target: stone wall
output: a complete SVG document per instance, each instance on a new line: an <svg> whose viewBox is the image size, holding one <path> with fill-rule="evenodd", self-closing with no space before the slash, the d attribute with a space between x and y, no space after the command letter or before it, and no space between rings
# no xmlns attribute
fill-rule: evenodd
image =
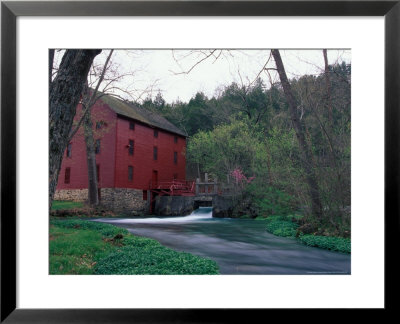
<svg viewBox="0 0 400 324"><path fill-rule="evenodd" d="M199 201L199 197L185 196L158 196L156 200L154 213L157 215L168 216L183 216L188 215L195 209L201 206L213 206L213 217L232 217L234 207L237 202L237 198L234 196L220 196L214 195L211 202L210 197L205 197L205 199Z"/></svg>
<svg viewBox="0 0 400 324"><path fill-rule="evenodd" d="M149 213L149 200L143 200L143 191L137 189L115 188L101 188L101 196L100 203L107 209L119 213L137 216ZM156 215L169 216L183 216L188 215L196 208L202 206L211 205L211 201L195 201L196 198L191 196L158 196L156 199L154 212ZM213 205L213 217L231 217L236 200L234 196L213 196L212 207ZM55 194L55 200L80 201L87 201L88 193L88 189L78 189L74 190L57 190ZM151 197L148 193L148 199Z"/></svg>
<svg viewBox="0 0 400 324"><path fill-rule="evenodd" d="M54 200L70 201L74 201L83 202L88 200L88 189L65 189L63 190L56 190L54 197Z"/></svg>
<svg viewBox="0 0 400 324"><path fill-rule="evenodd" d="M189 215L193 211L194 205L194 201L195 197L189 196L156 196L155 208L154 212L156 215L169 216L184 216Z"/></svg>
<svg viewBox="0 0 400 324"><path fill-rule="evenodd" d="M139 215L148 213L148 201L143 200L143 191L137 189L115 188L100 188L100 204L109 210L120 213ZM72 190L57 190L54 197L54 200L74 201L88 201L88 189L74 189Z"/></svg>
<svg viewBox="0 0 400 324"><path fill-rule="evenodd" d="M122 213L138 215L148 213L148 201L143 200L143 191L138 189L116 188L101 188L101 197L100 202L104 207L113 211Z"/></svg>

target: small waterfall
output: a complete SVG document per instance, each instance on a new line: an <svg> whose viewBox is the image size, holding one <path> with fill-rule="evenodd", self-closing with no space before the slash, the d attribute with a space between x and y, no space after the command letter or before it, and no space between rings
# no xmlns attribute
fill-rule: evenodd
<svg viewBox="0 0 400 324"><path fill-rule="evenodd" d="M189 215L184 217L180 217L178 218L174 217L174 219L184 221L188 221L206 219L211 219L212 217L212 207L199 207L199 208L195 210Z"/></svg>
<svg viewBox="0 0 400 324"><path fill-rule="evenodd" d="M164 217L139 218L119 219L107 219L107 223L123 223L127 224L142 223L173 223L192 222L205 220L212 219L212 207L200 207L193 211L190 215L186 216ZM97 221L102 221L101 219Z"/></svg>

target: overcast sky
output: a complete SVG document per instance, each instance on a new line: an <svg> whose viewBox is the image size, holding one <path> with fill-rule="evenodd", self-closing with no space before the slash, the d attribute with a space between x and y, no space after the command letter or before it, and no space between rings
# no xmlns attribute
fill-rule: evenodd
<svg viewBox="0 0 400 324"><path fill-rule="evenodd" d="M152 88L152 98L160 91L166 101L170 103L178 99L185 102L189 101L199 90L209 97L216 95L226 86L234 82L247 85L254 81L268 60L270 54L270 50L216 50L210 57L206 58L211 50L115 50L112 57L113 62L120 73L129 73L133 72L133 76L125 77L121 87L132 92L134 98L140 97L144 99ZM281 55L289 78L297 77L307 74L317 74L323 71L324 64L322 50L281 50ZM328 58L329 64L343 61L351 63L351 50L333 50L328 50ZM95 64L103 65L108 54L109 50L104 50L95 60ZM259 75L268 87L271 80L265 71ZM271 69L270 74L273 82L278 81L276 73ZM275 68L272 57L266 67ZM122 97L128 97L124 94L119 93ZM193 67L189 73L183 73L189 71Z"/></svg>

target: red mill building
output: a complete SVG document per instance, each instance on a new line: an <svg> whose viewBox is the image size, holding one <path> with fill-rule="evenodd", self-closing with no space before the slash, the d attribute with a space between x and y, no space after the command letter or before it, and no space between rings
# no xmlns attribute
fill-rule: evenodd
<svg viewBox="0 0 400 324"><path fill-rule="evenodd" d="M143 108L139 107L104 94L91 109L96 155L98 182L101 203L107 207L116 210L145 211L150 206L149 202L152 196L151 189L157 188L161 183L173 183L176 179L180 179L181 183L185 183L185 161L186 134L164 118ZM63 158L55 199L60 200L86 201L88 197L88 177L85 145L83 131L79 130L68 145ZM79 120L82 113L82 106L78 105L75 121Z"/></svg>

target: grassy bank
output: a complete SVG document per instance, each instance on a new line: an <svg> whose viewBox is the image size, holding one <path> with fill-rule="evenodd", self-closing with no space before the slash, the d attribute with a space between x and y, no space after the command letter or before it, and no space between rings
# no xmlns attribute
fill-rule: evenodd
<svg viewBox="0 0 400 324"><path fill-rule="evenodd" d="M188 274L218 274L218 267L214 261L183 252L177 252L163 246L157 241L132 235L127 230L112 225L75 219L52 219L50 223L50 274L166 274L170 275L175 274L179 275Z"/></svg>
<svg viewBox="0 0 400 324"><path fill-rule="evenodd" d="M290 218L292 217L274 216L275 217L261 218L257 218L257 219L265 222L267 231L275 235L285 237L290 237L297 238L300 242L309 246L321 248L344 253L351 253L351 240L348 238L337 237L316 235L311 234L303 235L302 233L298 233L297 228L298 230L299 225Z"/></svg>
<svg viewBox="0 0 400 324"><path fill-rule="evenodd" d="M54 200L52 204L52 210L68 210L72 209L83 208L85 207L83 202L65 201L60 201Z"/></svg>
<svg viewBox="0 0 400 324"><path fill-rule="evenodd" d="M53 219L67 219L76 218L80 219L85 218L97 218L101 217L112 218L125 218L131 215L117 214L101 206L93 207L89 206L83 202L65 201L58 201L54 200L52 206L50 216Z"/></svg>

